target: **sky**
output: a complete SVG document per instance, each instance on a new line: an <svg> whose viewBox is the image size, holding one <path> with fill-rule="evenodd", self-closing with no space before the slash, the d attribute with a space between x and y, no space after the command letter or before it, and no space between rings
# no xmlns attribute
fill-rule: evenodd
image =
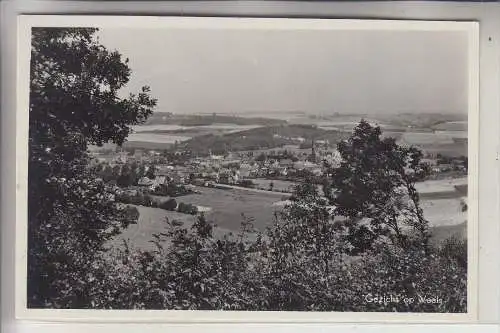
<svg viewBox="0 0 500 333"><path fill-rule="evenodd" d="M133 74L124 92L136 92L144 85L149 85L158 101L157 111L187 114L192 113L216 113L249 114L253 112L283 112L298 111L310 114L352 113L375 114L389 114L405 112L418 112L467 113L468 81L467 36L464 32L410 31L352 31L341 30L319 31L299 31L168 29L116 29L105 28L98 32L100 42L110 49L115 49L128 59Z"/></svg>

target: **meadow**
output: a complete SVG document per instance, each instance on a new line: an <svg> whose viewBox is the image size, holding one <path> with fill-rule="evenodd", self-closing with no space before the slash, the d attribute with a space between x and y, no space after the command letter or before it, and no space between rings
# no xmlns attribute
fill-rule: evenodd
<svg viewBox="0 0 500 333"><path fill-rule="evenodd" d="M199 187L200 194L192 194L180 197L177 201L211 208L205 214L207 220L217 225L216 234L221 237L225 234L238 232L245 217L251 219L256 230L263 232L273 222L274 214L283 207L279 204L286 197L278 192L255 192L251 190L239 189L222 189ZM425 216L429 221L434 239L444 239L451 236L465 237L466 233L465 223L467 219L467 212L463 212L460 205L461 197L459 193L454 190L454 186L466 183L466 178L459 179L447 179L420 183L416 186L422 197L421 204ZM165 231L165 218L182 222L184 226L190 227L195 220L195 216L154 208L137 206L140 216L137 224L130 225L122 234L111 242L111 246L120 246L123 240L129 240L131 246L146 249L154 248L151 242L153 234ZM287 182L273 181L279 186L292 185ZM437 198L440 194L443 198Z"/></svg>
<svg viewBox="0 0 500 333"><path fill-rule="evenodd" d="M153 235L164 232L166 227L166 218L170 221L176 221L180 223L185 227L190 228L196 220L196 216L181 213L173 211L168 211L163 209L132 205L138 209L140 215L136 224L129 225L119 236L114 238L107 244L109 247L116 248L123 246L123 241L126 240L131 248L136 248L144 250L151 250L155 249L155 245L151 242L153 239ZM225 234L230 233L231 230L224 228L217 228L215 231L215 235L221 237Z"/></svg>
<svg viewBox="0 0 500 333"><path fill-rule="evenodd" d="M267 225L272 222L274 212L280 208L272 205L274 202L281 201L282 197L279 193L265 193L235 189L197 188L202 194L191 194L178 199L179 201L212 208L212 210L206 214L207 219L214 222L220 227L235 231L239 230L240 225L244 218L244 216L253 220L254 225L257 230L264 231Z"/></svg>

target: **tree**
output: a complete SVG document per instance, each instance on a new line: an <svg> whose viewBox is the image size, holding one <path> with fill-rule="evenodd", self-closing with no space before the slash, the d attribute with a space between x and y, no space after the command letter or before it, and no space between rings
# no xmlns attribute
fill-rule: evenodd
<svg viewBox="0 0 500 333"><path fill-rule="evenodd" d="M159 206L163 209L173 211L176 209L177 205L177 203L175 199L171 198L171 199L165 201Z"/></svg>
<svg viewBox="0 0 500 333"><path fill-rule="evenodd" d="M121 169L119 175L116 180L118 186L126 187L134 184L135 178L135 171L132 167L127 164L124 164Z"/></svg>
<svg viewBox="0 0 500 333"><path fill-rule="evenodd" d="M264 162L267 158L266 154L262 152L262 153L259 154L255 159L255 161L260 162Z"/></svg>
<svg viewBox="0 0 500 333"><path fill-rule="evenodd" d="M266 275L262 278L267 290L268 308L275 310L285 310L338 309L342 297L338 297L336 279L340 277L339 271L343 261L343 256L350 246L345 240L342 230L337 227L335 216L331 214L327 200L320 195L316 186L310 182L305 182L296 187L291 197L290 202L281 212L277 213L274 225L268 227L263 254L267 266L262 270Z"/></svg>
<svg viewBox="0 0 500 333"><path fill-rule="evenodd" d="M286 258L304 258L315 261L315 265L327 276L330 270L330 260L343 249L349 246L340 237L342 232L335 221L335 216L330 213L327 200L320 195L316 186L309 181L296 186L290 198L291 202L277 215L275 226L268 228L268 236L273 257L274 269L276 273L286 270L286 267L292 268Z"/></svg>
<svg viewBox="0 0 500 333"><path fill-rule="evenodd" d="M133 221L137 221L138 217L139 219L140 214L137 208L133 206L128 206L125 208L125 212L132 222Z"/></svg>
<svg viewBox="0 0 500 333"><path fill-rule="evenodd" d="M342 158L340 166L329 171L332 175L325 189L325 193L336 208L336 213L350 218L352 223L348 225L352 241L358 240L356 245L360 251L365 250L382 237L386 237L399 246L406 247L417 244L427 245L428 236L428 223L423 216L422 210L419 204L419 197L414 184L425 176L427 168L421 163L422 155L421 151L413 147L405 147L397 145L394 138L381 138L382 133L379 126L372 126L363 119L355 128L350 138L338 144L338 150Z"/></svg>
<svg viewBox="0 0 500 333"><path fill-rule="evenodd" d="M122 145L131 130L131 126L145 121L156 104L156 100L149 97L149 87L143 87L139 94L121 98L117 93L129 80L131 73L128 63L117 51L110 51L98 42L95 28L33 28L32 32L29 125L28 251L28 303L30 307L85 307L88 302L86 288L91 279L93 257L102 249L102 245L131 221L125 209L114 202L114 191L104 183L95 180L88 167L88 144L100 146L107 142Z"/></svg>
<svg viewBox="0 0 500 333"><path fill-rule="evenodd" d="M110 165L106 165L103 170L102 173L102 177L105 182L111 181L114 177L113 169Z"/></svg>
<svg viewBox="0 0 500 333"><path fill-rule="evenodd" d="M177 210L178 212L187 214L196 215L198 212L198 210L197 206L193 205L188 203L188 204L181 202L178 203Z"/></svg>
<svg viewBox="0 0 500 333"><path fill-rule="evenodd" d="M154 165L150 165L147 170L145 174L145 178L146 177L150 179L155 179L156 166Z"/></svg>

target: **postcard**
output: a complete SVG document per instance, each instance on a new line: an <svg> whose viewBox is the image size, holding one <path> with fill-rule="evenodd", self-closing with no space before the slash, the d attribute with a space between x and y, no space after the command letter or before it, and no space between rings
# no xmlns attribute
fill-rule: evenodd
<svg viewBox="0 0 500 333"><path fill-rule="evenodd" d="M294 322L337 321L465 322L477 319L478 223L478 24L465 22L258 18L93 16L21 16L19 22L19 96L17 174L17 313L20 318L67 320L90 318L98 320L193 322Z"/></svg>

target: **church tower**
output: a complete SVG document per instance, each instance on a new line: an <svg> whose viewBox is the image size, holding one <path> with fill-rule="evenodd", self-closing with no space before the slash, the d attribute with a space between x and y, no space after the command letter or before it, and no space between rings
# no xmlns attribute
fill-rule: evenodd
<svg viewBox="0 0 500 333"><path fill-rule="evenodd" d="M311 157L314 162L316 159L315 144L315 140L313 136L312 141Z"/></svg>

